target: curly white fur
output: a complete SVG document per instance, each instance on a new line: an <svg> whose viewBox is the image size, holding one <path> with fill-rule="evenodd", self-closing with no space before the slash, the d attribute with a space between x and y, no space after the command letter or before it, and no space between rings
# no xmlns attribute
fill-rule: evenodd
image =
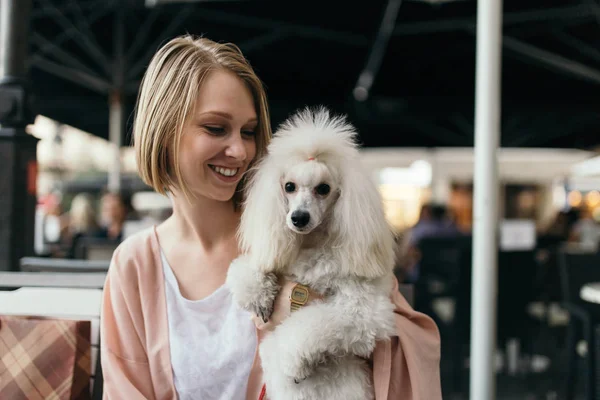
<svg viewBox="0 0 600 400"><path fill-rule="evenodd" d="M314 109L306 109L294 115L279 128L268 149L268 154L256 168L250 181L239 233L244 254L233 262L228 272L227 283L239 305L267 319L270 315L278 288L276 275L284 275L293 280L309 286L324 297L293 313L262 341L259 348L269 400L345 399L370 399L374 397L367 361L374 349L376 341L385 340L395 333L393 306L389 298L394 260L393 235L384 215L381 199L373 182L360 164L355 129L344 118L331 116L325 108ZM297 215L304 215L304 221L298 221Z"/></svg>

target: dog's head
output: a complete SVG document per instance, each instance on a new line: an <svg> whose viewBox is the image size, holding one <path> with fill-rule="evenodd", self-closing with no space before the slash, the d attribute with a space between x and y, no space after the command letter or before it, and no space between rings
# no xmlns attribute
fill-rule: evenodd
<svg viewBox="0 0 600 400"><path fill-rule="evenodd" d="M287 209L286 222L288 228L298 234L308 234L319 227L323 227L324 223L329 219L339 195L340 185L340 180L326 164L319 161L315 158L310 159L297 165L284 173L281 183Z"/></svg>
<svg viewBox="0 0 600 400"><path fill-rule="evenodd" d="M291 263L298 250L299 236L319 232L339 262L340 273L368 277L377 277L389 272L394 267L393 233L385 219L381 198L367 171L361 166L356 141L356 130L343 117L332 117L325 108L314 110L306 109L294 115L279 127L268 149L268 154L257 166L250 179L239 232L243 251L249 254L255 263L265 271L276 271Z"/></svg>

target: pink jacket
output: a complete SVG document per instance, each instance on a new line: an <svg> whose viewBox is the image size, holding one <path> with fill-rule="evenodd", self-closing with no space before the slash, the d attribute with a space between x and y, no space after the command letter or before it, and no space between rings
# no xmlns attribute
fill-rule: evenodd
<svg viewBox="0 0 600 400"><path fill-rule="evenodd" d="M154 229L148 229L126 240L114 253L105 286L101 317L101 333L102 365L104 377L104 399L124 399L131 400L146 399L165 400L177 398L172 375L164 283L158 238ZM379 343L373 355L373 378L376 400L436 400L442 398L439 372L440 344L438 329L430 318L413 310L396 289L391 296L396 306L396 323L398 335L389 341ZM257 400L262 386L260 360L257 354L249 379L247 399ZM259 340L264 331L258 332Z"/></svg>

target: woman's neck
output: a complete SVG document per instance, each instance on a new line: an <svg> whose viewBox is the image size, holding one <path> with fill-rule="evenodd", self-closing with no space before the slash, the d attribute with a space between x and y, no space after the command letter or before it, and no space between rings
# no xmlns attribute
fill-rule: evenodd
<svg viewBox="0 0 600 400"><path fill-rule="evenodd" d="M239 223L240 213L235 211L232 203L213 200L205 198L191 199L188 201L184 195L174 194L171 197L173 205L173 214L167 223L171 225L170 231L182 242L190 242L201 243L205 249L209 249L217 245L234 238Z"/></svg>

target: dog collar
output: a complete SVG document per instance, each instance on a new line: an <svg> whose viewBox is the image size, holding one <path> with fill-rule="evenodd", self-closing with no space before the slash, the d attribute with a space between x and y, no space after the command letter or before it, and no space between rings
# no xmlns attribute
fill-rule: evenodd
<svg viewBox="0 0 600 400"><path fill-rule="evenodd" d="M309 289L307 286L300 284L296 284L292 289L289 297L290 303L290 310L291 312L299 310L303 306L308 302L310 295Z"/></svg>

